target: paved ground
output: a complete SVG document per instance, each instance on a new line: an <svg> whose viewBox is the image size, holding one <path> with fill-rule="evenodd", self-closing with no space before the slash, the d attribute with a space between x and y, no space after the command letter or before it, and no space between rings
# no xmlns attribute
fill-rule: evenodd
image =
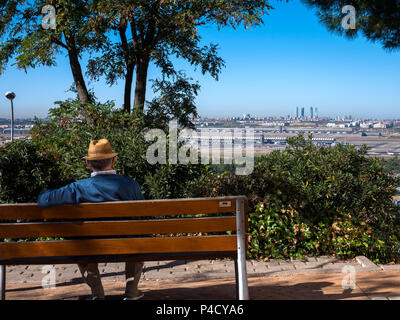
<svg viewBox="0 0 400 320"><path fill-rule="evenodd" d="M345 299L400 299L400 265L377 266L363 256L349 261L342 261L332 257L309 257L296 261L272 260L267 262L251 260L247 262L250 295L251 299L262 300L291 299L289 300L308 299L328 300ZM174 261L146 262L139 287L145 294L144 300L173 300L222 299L235 299L234 262L229 260L203 260L199 261ZM7 276L6 299L11 300L33 300L52 299L71 300L82 299L89 296L90 292L86 284L84 284L76 265L55 265L56 289L43 289L42 282L48 271L45 266L8 266L6 272ZM106 293L108 299L120 299L124 292L124 264L119 263L99 264Z"/></svg>

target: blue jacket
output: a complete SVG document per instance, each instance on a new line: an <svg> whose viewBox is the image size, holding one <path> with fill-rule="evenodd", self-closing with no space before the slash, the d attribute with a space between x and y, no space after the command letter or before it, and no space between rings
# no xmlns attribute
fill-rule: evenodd
<svg viewBox="0 0 400 320"><path fill-rule="evenodd" d="M128 177L114 174L108 174L104 175L99 175L86 179L77 181L58 189L43 191L38 197L38 207L48 207L69 204L78 204L88 202L128 201L129 200L144 200L139 184L134 180Z"/></svg>

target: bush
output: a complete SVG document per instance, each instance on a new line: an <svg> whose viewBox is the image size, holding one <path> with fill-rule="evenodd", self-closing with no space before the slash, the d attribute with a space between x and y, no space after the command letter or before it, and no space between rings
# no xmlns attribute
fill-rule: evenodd
<svg viewBox="0 0 400 320"><path fill-rule="evenodd" d="M44 120L35 119L34 126L31 131L33 141L38 147L41 152L55 154L57 159L57 165L63 176L62 181L55 177L54 184L60 185L80 179L88 178L90 173L83 158L87 153L87 149L91 140L103 138L107 138L113 147L113 151L119 153L115 167L118 173L135 179L141 186L145 198L177 198L182 197L184 187L187 182L196 178L201 175L201 165L195 166L180 166L150 165L146 158L146 151L150 144L144 140L144 132L149 124L149 120L142 112L128 114L119 109L115 109L113 103L99 104L82 104L78 101L72 100L58 102L58 107L49 110L48 119ZM165 129L168 123L157 122L155 126ZM38 194L36 190L32 190L29 197L34 200ZM18 165L14 167L16 171L23 169ZM34 162L30 165L35 166Z"/></svg>
<svg viewBox="0 0 400 320"><path fill-rule="evenodd" d="M130 176L142 184L144 180L144 173L148 171L149 167L145 158L146 143L142 134L143 126L143 118L114 109L114 105L110 103L104 104L92 104L84 105L74 100L68 100L63 102L58 102L59 107L50 109L47 120L36 120L31 131L32 139L39 145L42 150L50 151L58 155L59 164L63 172L72 180L88 178L90 173L83 158L87 153L87 149L91 140L107 138L115 151L119 153L116 163L116 169L120 174Z"/></svg>
<svg viewBox="0 0 400 320"><path fill-rule="evenodd" d="M385 170L389 173L394 174L399 174L400 172L400 161L399 157L396 156L395 158L390 158L385 160L384 163Z"/></svg>
<svg viewBox="0 0 400 320"><path fill-rule="evenodd" d="M249 216L249 224L250 232L249 241L250 245L249 250L249 256L252 258L281 258L298 259L305 255L335 255L339 257L352 258L359 255L363 255L368 257L376 262L389 262L395 259L397 252L397 246L394 241L392 246L385 246L385 242L374 235L374 230L365 223L355 223L350 215L336 216L334 223L330 224L325 224L321 222L317 224L311 224L304 221L299 213L293 210L285 210L277 208L272 205L267 206L260 202Z"/></svg>
<svg viewBox="0 0 400 320"><path fill-rule="evenodd" d="M353 257L359 254L363 254L376 261L387 262L398 259L399 247L398 243L400 226L399 216L392 199L400 180L385 172L383 160L367 157L367 147L358 149L350 145L337 145L333 147L318 147L302 136L294 138L288 139L289 147L283 152L276 151L256 159L253 173L248 176L235 176L232 169L221 174L210 171L189 185L187 193L195 195L202 194L206 196L245 195L249 198L250 256L254 258L296 258L304 254L336 254L346 257Z"/></svg>
<svg viewBox="0 0 400 320"><path fill-rule="evenodd" d="M0 147L0 203L14 203L19 202L26 203L37 201L37 195L41 192L49 188L57 188L69 182L67 177L64 176L58 164L58 159L57 155L51 152L42 152L37 144L31 141L16 141L12 143L8 143L4 146Z"/></svg>

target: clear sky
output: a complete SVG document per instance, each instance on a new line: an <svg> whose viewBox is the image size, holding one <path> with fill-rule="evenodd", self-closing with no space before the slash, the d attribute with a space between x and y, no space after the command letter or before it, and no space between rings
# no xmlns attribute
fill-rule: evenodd
<svg viewBox="0 0 400 320"><path fill-rule="evenodd" d="M265 24L250 31L242 29L234 30L229 28L218 31L213 25L200 29L205 44L216 43L220 46L219 55L227 62L218 82L209 76L194 71L191 66L181 61L175 61L177 69L184 70L201 84L201 91L197 99L198 112L202 116L222 117L227 116L239 116L245 113L249 113L255 116L274 116L295 115L296 106L305 107L307 114L310 107L319 108L319 116L351 115L355 117L378 118L400 118L400 51L390 53L382 49L380 43L372 43L361 37L355 40L351 40L329 33L324 26L320 24L314 12L297 0L288 3L273 1L274 8L265 19ZM10 117L9 101L4 98L4 93L11 90L16 93L15 106L15 117L45 116L55 101L74 96L67 92L73 81L66 54L57 57L58 66L54 68L39 68L30 70L26 73L10 66L0 78L0 117ZM103 81L94 83L89 83L89 87L93 87L100 101L114 100L118 108L123 104L123 80L110 89ZM160 74L158 70L151 66L148 78L157 78ZM153 97L149 89L147 101Z"/></svg>

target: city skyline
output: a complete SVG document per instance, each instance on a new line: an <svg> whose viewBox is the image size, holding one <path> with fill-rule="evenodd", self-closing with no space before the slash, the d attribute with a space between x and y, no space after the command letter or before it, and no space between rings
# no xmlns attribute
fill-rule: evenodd
<svg viewBox="0 0 400 320"><path fill-rule="evenodd" d="M204 116L198 115L200 116L194 119L241 119L245 118L252 119L284 119L289 118L295 120L306 120L313 119L316 121L324 121L328 120L337 121L394 121L400 121L400 116L397 118L392 118L382 119L367 117L356 117L351 114L342 114L334 116L328 116L319 114L318 108L310 107L310 113L307 115L306 108L302 108L296 107L296 110L291 114L283 114L274 116L272 115L260 115L262 116L251 114L233 114L228 116L222 117L216 117L204 115ZM4 120L8 121L11 119L11 115L0 115L0 125ZM35 117L20 117L15 119L15 121L33 120ZM304 117L299 112L299 110L304 111ZM41 119L45 119L48 117L44 116L45 117L36 117ZM311 108L313 111L313 117L311 114Z"/></svg>

